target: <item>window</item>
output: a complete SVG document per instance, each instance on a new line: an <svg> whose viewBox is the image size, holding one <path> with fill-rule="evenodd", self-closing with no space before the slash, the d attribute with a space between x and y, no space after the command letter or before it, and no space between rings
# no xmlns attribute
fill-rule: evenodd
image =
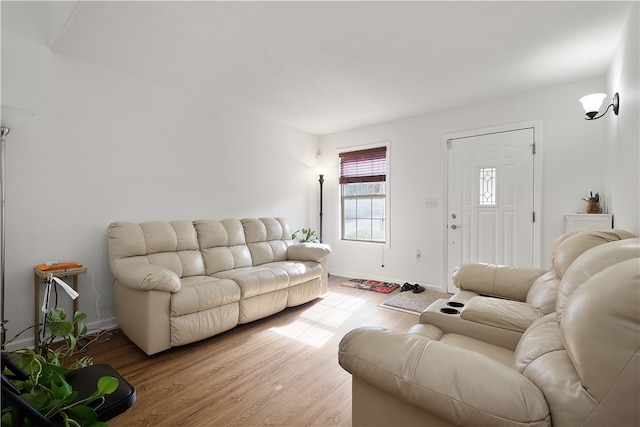
<svg viewBox="0 0 640 427"><path fill-rule="evenodd" d="M485 206L496 207L496 173L497 169L494 167L490 167L488 168L480 168L479 173L479 182L480 186L479 191L479 206Z"/></svg>
<svg viewBox="0 0 640 427"><path fill-rule="evenodd" d="M339 153L340 172L342 232L342 240L376 242L385 243L386 239L385 223L386 217L386 198L387 188L386 175L387 153L386 146L369 149Z"/></svg>

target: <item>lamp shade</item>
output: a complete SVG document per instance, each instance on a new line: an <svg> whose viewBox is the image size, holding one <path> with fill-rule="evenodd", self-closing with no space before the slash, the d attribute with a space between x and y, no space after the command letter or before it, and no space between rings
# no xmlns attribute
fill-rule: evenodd
<svg viewBox="0 0 640 427"><path fill-rule="evenodd" d="M593 93L583 97L578 100L582 103L585 113L597 113L601 106L603 101L607 95L603 93Z"/></svg>
<svg viewBox="0 0 640 427"><path fill-rule="evenodd" d="M22 125L32 118L34 114L26 110L15 107L2 104L0 112L0 121L2 127L10 129L14 129Z"/></svg>

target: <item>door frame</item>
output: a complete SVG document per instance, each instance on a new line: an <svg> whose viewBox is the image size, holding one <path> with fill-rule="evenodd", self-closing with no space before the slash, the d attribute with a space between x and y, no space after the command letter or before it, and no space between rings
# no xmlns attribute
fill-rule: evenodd
<svg viewBox="0 0 640 427"><path fill-rule="evenodd" d="M449 151L447 147L449 140L468 138L496 133L501 133L526 129L533 129L533 135L535 147L535 154L533 158L533 176L534 194L533 209L535 213L535 220L533 226L533 241L534 245L533 252L533 267L540 268L541 262L542 210L542 155L543 151L542 120L535 120L492 127L447 133L442 135L441 143L442 151L442 197L442 232L441 237L443 258L442 259L442 289L447 292L449 279L448 274L448 188Z"/></svg>

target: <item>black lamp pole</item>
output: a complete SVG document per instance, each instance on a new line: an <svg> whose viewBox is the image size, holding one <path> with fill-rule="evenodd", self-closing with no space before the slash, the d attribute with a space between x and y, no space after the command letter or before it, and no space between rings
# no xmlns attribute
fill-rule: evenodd
<svg viewBox="0 0 640 427"><path fill-rule="evenodd" d="M322 233L323 225L323 190L324 176L323 174L319 174L320 194L320 210L319 215L320 219L319 234L319 239L322 244L323 241L323 231Z"/></svg>
<svg viewBox="0 0 640 427"><path fill-rule="evenodd" d="M5 169L6 165L6 139L11 130L20 126L33 117L33 113L27 111L22 109L6 105L1 105L0 114L1 118L0 129L0 194L1 198L0 217L0 286L1 308L0 316L1 320L0 327L1 347L4 351L6 340L6 327L7 319L5 319L5 258L6 254L5 239L5 213L6 191Z"/></svg>

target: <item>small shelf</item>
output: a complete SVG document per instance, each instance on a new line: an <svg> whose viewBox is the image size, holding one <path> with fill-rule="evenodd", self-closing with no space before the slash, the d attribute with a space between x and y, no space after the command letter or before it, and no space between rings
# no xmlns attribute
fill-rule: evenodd
<svg viewBox="0 0 640 427"><path fill-rule="evenodd" d="M564 232L579 228L588 227L596 227L609 229L613 228L613 214L598 214L576 213L567 213L565 215Z"/></svg>

